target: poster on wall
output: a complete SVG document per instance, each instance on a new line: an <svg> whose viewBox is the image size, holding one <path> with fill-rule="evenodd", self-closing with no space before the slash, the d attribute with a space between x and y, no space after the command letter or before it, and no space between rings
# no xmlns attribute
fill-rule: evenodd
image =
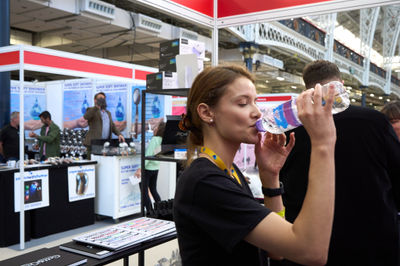
<svg viewBox="0 0 400 266"><path fill-rule="evenodd" d="M49 196L48 169L43 170L24 172L24 192L24 210L28 210L40 208L44 207L49 206ZM19 171L14 174L14 208L15 212L19 212L20 208L20 202L22 197L20 195L21 186L20 185L21 180Z"/></svg>
<svg viewBox="0 0 400 266"><path fill-rule="evenodd" d="M93 106L92 81L90 80L74 80L70 81L65 81L63 91L63 127L71 129L80 128L87 128L87 123L83 116L85 113L87 108Z"/></svg>
<svg viewBox="0 0 400 266"><path fill-rule="evenodd" d="M95 93L102 92L106 94L107 110L111 112L112 119L116 127L122 132L126 131L127 123L127 99L128 101L127 94L129 85L126 83L103 83L99 84L96 84L95 89Z"/></svg>
<svg viewBox="0 0 400 266"><path fill-rule="evenodd" d="M120 170L119 191L119 212L129 212L134 213L140 211L141 195L140 191L139 182L134 181L139 179L134 175L140 167L140 156L133 156L135 157L123 158L120 159Z"/></svg>
<svg viewBox="0 0 400 266"><path fill-rule="evenodd" d="M71 202L95 197L95 165L83 165L81 166L68 167L68 188L69 202Z"/></svg>
<svg viewBox="0 0 400 266"><path fill-rule="evenodd" d="M186 107L187 97L175 96L173 96L172 99L172 115L181 115L186 113Z"/></svg>
<svg viewBox="0 0 400 266"><path fill-rule="evenodd" d="M153 131L156 126L164 119L164 109L165 101L164 96L156 94L146 93L146 108L145 112L146 122L146 143L153 135ZM136 132L138 133L132 137L135 139L139 139L139 141L141 137L142 111L142 91L146 87L143 85L133 85L132 88L132 132Z"/></svg>
<svg viewBox="0 0 400 266"><path fill-rule="evenodd" d="M35 131L36 134L40 135L40 129L42 125L39 117L40 113L46 110L46 90L45 86L39 86L31 85L29 86L24 86L24 126L27 131L25 133L25 137L28 138L29 131ZM12 112L20 110L20 103L19 94L20 88L18 84L12 82L10 88L10 111ZM19 116L22 118L22 115Z"/></svg>

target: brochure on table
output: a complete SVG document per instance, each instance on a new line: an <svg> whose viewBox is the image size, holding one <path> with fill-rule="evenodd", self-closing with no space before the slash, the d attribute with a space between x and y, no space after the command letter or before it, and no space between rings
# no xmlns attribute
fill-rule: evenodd
<svg viewBox="0 0 400 266"><path fill-rule="evenodd" d="M24 172L24 180L23 178L24 186L24 210L28 210L40 208L49 206L49 174L48 169L44 169L46 170L28 171ZM20 208L20 203L21 197L19 188L21 187L20 182L21 182L20 173L16 172L14 175L14 208L15 212L19 212Z"/></svg>
<svg viewBox="0 0 400 266"><path fill-rule="evenodd" d="M146 217L142 217L133 220L102 229L81 235L72 239L75 241L103 247L113 250L118 250L128 246L132 246L147 240L165 236L176 232L175 226L175 222Z"/></svg>
<svg viewBox="0 0 400 266"><path fill-rule="evenodd" d="M68 167L68 188L69 202L77 201L81 200L95 197L95 165L84 165L80 166Z"/></svg>

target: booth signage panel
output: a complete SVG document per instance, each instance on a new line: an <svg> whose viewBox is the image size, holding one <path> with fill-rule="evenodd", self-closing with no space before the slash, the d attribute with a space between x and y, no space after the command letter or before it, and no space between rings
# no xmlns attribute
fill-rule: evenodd
<svg viewBox="0 0 400 266"><path fill-rule="evenodd" d="M24 210L28 210L40 208L49 206L49 185L48 181L49 179L49 175L48 169L43 170L24 172ZM22 197L20 194L20 182L21 180L19 171L14 174L14 208L15 212L19 212L20 208L20 202Z"/></svg>
<svg viewBox="0 0 400 266"><path fill-rule="evenodd" d="M128 87L131 84L123 83L108 82L106 83L100 83L95 85L95 93L102 92L106 94L107 110L111 113L112 119L117 128L122 132L126 129L127 123L127 117Z"/></svg>
<svg viewBox="0 0 400 266"><path fill-rule="evenodd" d="M218 18L244 14L277 9L290 7L318 3L331 1L333 0L271 0L267 1L251 0L245 0L247 1L239 0L218 0Z"/></svg>
<svg viewBox="0 0 400 266"><path fill-rule="evenodd" d="M33 85L24 85L24 123L25 129L29 129L29 130L36 129L35 132L36 134L40 135L40 129L42 125L41 121L39 117L40 113L46 110L47 108L46 91L46 87L42 85L36 85L38 86ZM19 111L20 97L20 88L17 82L12 81L10 88L10 112ZM29 131L27 130L25 132L25 137L29 139Z"/></svg>
<svg viewBox="0 0 400 266"><path fill-rule="evenodd" d="M198 0L194 1L180 0L171 0L174 2L191 9L211 17L213 17L213 0Z"/></svg>
<svg viewBox="0 0 400 266"><path fill-rule="evenodd" d="M24 51L24 63L28 64L62 69L92 73L119 77L133 79L133 69L131 68L115 66L106 64L76 59L58 56L39 53L38 52Z"/></svg>
<svg viewBox="0 0 400 266"><path fill-rule="evenodd" d="M87 108L93 106L93 82L90 80L75 80L71 81L65 81L63 85L63 127L71 129L76 128L81 128L83 123L83 116L85 113Z"/></svg>
<svg viewBox="0 0 400 266"><path fill-rule="evenodd" d="M120 171L119 194L119 212L126 212L130 211L134 209L140 208L141 198L139 183L133 182L129 179L136 180L135 173L140 167L140 156L132 156L124 158L120 158L120 166L119 173Z"/></svg>
<svg viewBox="0 0 400 266"><path fill-rule="evenodd" d="M135 69L135 79L140 80L146 80L146 78L147 74L151 74L155 72L141 70Z"/></svg>
<svg viewBox="0 0 400 266"><path fill-rule="evenodd" d="M5 65L18 64L19 62L19 51L11 51L13 52L8 52L0 53L0 66Z"/></svg>
<svg viewBox="0 0 400 266"><path fill-rule="evenodd" d="M68 167L68 188L69 202L71 202L95 197L95 165L84 165L80 166Z"/></svg>

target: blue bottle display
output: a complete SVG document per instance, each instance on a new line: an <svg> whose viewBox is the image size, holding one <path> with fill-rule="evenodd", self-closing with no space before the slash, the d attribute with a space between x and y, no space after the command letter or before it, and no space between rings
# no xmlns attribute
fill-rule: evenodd
<svg viewBox="0 0 400 266"><path fill-rule="evenodd" d="M262 119L258 120L256 124L257 130L263 132L267 131L274 134L279 134L295 128L303 124L298 117L296 102L296 98L274 107L267 108L264 112ZM344 110L347 109L350 103L349 96L346 90L341 82L336 81L332 81L322 86L322 92L324 96L330 86L334 86L336 91L335 96L334 102L332 108L332 113L335 114ZM324 99L322 104L325 104Z"/></svg>
<svg viewBox="0 0 400 266"><path fill-rule="evenodd" d="M161 104L159 99L158 96L155 96L152 103L152 114L153 118L159 118L161 114Z"/></svg>
<svg viewBox="0 0 400 266"><path fill-rule="evenodd" d="M118 103L116 109L115 114L117 121L123 121L124 117L124 106L122 104L121 97L119 97Z"/></svg>
<svg viewBox="0 0 400 266"><path fill-rule="evenodd" d="M38 100L36 97L35 102L31 109L30 114L32 119L35 120L40 120L39 116L41 112L41 108L38 102Z"/></svg>
<svg viewBox="0 0 400 266"><path fill-rule="evenodd" d="M83 115L85 114L88 107L89 107L89 103L88 105L86 94L85 95L84 100L82 104L81 109L82 115Z"/></svg>

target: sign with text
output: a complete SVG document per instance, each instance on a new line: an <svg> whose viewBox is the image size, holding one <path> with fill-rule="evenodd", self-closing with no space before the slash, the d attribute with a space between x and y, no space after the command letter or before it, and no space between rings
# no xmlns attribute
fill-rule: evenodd
<svg viewBox="0 0 400 266"><path fill-rule="evenodd" d="M63 114L64 128L80 128L83 126L79 123L85 113L87 108L93 106L93 101L92 88L93 84L91 80L74 80L72 81L65 81L64 86ZM76 123L71 123L74 121Z"/></svg>
<svg viewBox="0 0 400 266"><path fill-rule="evenodd" d="M95 165L83 165L81 166L68 167L68 188L69 202L71 202L95 197Z"/></svg>
<svg viewBox="0 0 400 266"><path fill-rule="evenodd" d="M48 170L29 171L24 172L24 180L23 178L24 185L24 191L23 189L24 197L24 210L28 210L40 208L49 206L49 195ZM22 197L20 193L21 191L21 183L20 173L16 172L14 175L14 208L15 212L19 212Z"/></svg>
<svg viewBox="0 0 400 266"><path fill-rule="evenodd" d="M125 211L129 211L136 208L139 212L140 210L141 196L140 192L140 188L138 182L134 185L131 179L136 179L135 175L136 171L140 171L140 156L139 155L135 156L132 156L120 159L120 167L119 172L120 170L119 195L119 212Z"/></svg>

